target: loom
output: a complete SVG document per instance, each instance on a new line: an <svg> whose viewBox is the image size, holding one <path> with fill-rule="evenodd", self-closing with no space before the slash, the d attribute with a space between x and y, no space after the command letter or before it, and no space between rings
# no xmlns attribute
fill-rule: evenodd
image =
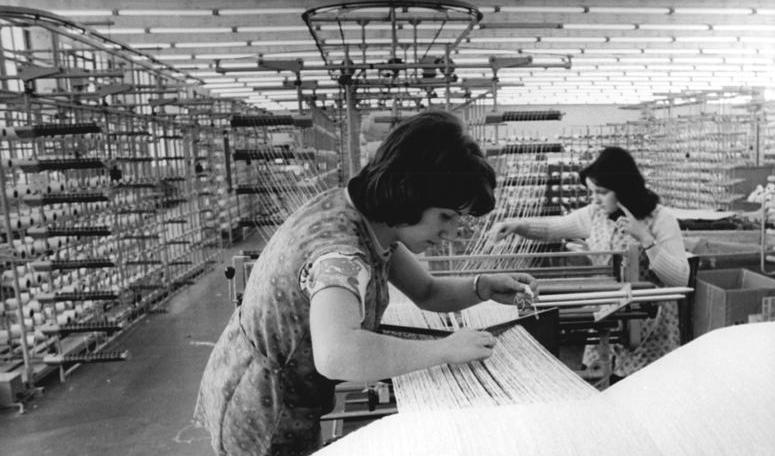
<svg viewBox="0 0 775 456"><path fill-rule="evenodd" d="M718 329L692 341L604 391L598 392L569 377L565 381L576 386L572 393L555 382L560 378L545 356L534 350L525 354L525 363L513 374L525 376L524 393L516 392L521 401L509 405L487 404L468 400L457 402L416 403L416 407L400 412L374 422L348 435L315 453L319 456L352 455L463 455L476 454L499 455L620 455L717 455L726 454L769 455L775 453L775 394L772 384L775 373L775 323L758 323ZM533 344L515 329L504 334L520 340L520 344ZM565 396L555 394L557 390L565 392Z"/></svg>

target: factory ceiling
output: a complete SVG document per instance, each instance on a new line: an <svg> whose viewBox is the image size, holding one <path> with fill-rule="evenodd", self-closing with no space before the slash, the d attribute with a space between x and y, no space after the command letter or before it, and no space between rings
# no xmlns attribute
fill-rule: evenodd
<svg viewBox="0 0 775 456"><path fill-rule="evenodd" d="M477 4L456 1L393 2L395 9L385 6L391 2L346 2L215 0L132 1L102 0L43 1L25 0L14 5L47 10L148 54L201 81L204 87L219 95L237 97L267 109L296 109L299 95L323 105L341 102L343 86L356 83L364 106L387 107L394 103L459 101L497 88L498 104L634 104L685 91L714 91L728 87L764 87L766 95L775 95L775 4L771 1L615 1L611 0L571 1L503 1Z"/></svg>

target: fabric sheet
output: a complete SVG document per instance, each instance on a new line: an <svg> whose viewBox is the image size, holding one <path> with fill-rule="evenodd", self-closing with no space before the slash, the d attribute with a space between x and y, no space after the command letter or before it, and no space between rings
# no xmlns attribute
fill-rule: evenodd
<svg viewBox="0 0 775 456"><path fill-rule="evenodd" d="M401 413L381 419L354 432L315 453L319 456L362 455L370 456L391 455L486 455L490 456L539 455L619 455L638 456L752 455L771 456L775 451L775 322L734 326L713 331L674 351L603 392L584 399L549 401L529 404Z"/></svg>

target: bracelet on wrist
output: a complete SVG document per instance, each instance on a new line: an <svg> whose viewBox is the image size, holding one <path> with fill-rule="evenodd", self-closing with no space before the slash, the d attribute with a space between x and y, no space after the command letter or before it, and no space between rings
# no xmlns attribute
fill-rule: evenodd
<svg viewBox="0 0 775 456"><path fill-rule="evenodd" d="M474 278L473 283L473 290L476 297L481 301L486 301L486 299L481 296L479 292L478 285L481 278L481 274L477 274Z"/></svg>
<svg viewBox="0 0 775 456"><path fill-rule="evenodd" d="M647 251L657 245L657 242L655 238L653 241L643 248Z"/></svg>

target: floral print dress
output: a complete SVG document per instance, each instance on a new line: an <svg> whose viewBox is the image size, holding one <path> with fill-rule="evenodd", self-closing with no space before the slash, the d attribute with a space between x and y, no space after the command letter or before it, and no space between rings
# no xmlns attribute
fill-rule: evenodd
<svg viewBox="0 0 775 456"><path fill-rule="evenodd" d="M677 302L660 302L656 317L646 319L640 330L640 343L635 347L629 348L619 344L612 345L612 352L608 355L614 359L613 373L623 377L631 374L680 346L680 334ZM592 211L590 237L586 240L590 250L594 251L615 250L624 250L638 241L621 231L620 217L615 223L602 208ZM639 264L639 280L652 282L661 287L662 283L655 273L649 268L650 262L644 249L640 247ZM601 358L598 346L587 346L584 355L584 365L591 366ZM589 256L594 265L610 262L610 258L603 256ZM656 211L663 210L659 205L645 220L651 230L655 219Z"/></svg>
<svg viewBox="0 0 775 456"><path fill-rule="evenodd" d="M334 189L322 193L297 210L277 231L254 264L244 294L242 305L236 309L211 354L202 378L194 418L210 431L214 451L219 455L302 455L311 453L320 446L319 417L333 409L335 382L319 374L314 367L309 324L310 299L316 292L331 286L342 287L354 293L361 302L362 329L376 330L388 302L387 278L391 249L383 249L378 243L366 220L353 206L344 189Z"/></svg>

